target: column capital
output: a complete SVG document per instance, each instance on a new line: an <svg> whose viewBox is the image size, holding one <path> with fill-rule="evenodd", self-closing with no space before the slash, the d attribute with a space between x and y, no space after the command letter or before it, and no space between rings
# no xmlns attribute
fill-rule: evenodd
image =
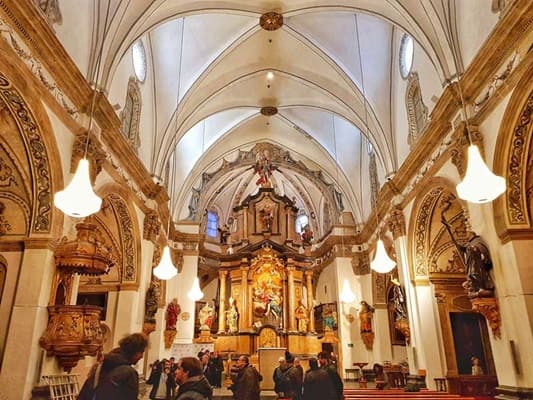
<svg viewBox="0 0 533 400"><path fill-rule="evenodd" d="M314 272L313 270L305 270L304 272L304 276L308 279L312 279Z"/></svg>
<svg viewBox="0 0 533 400"><path fill-rule="evenodd" d="M392 233L395 240L401 236L406 236L405 218L402 209L398 206L394 206L391 212L390 216L388 220L388 226Z"/></svg>
<svg viewBox="0 0 533 400"><path fill-rule="evenodd" d="M228 275L229 271L227 270L219 270L219 276L224 277L226 277Z"/></svg>

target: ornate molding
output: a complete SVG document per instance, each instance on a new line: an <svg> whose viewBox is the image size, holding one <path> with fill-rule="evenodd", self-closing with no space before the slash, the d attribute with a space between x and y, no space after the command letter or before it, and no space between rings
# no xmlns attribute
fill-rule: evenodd
<svg viewBox="0 0 533 400"><path fill-rule="evenodd" d="M90 166L90 175L92 182L95 182L96 178L101 171L106 159L105 152L104 152L100 143L96 138L96 136L91 132L87 138L87 133L83 133L76 135L72 150L70 172L74 174L81 158L85 157L91 161Z"/></svg>
<svg viewBox="0 0 533 400"><path fill-rule="evenodd" d="M261 107L260 112L263 116L273 116L277 114L278 112L278 111L277 107L273 106L263 106L265 107Z"/></svg>
<svg viewBox="0 0 533 400"><path fill-rule="evenodd" d="M143 239L151 241L155 246L157 237L161 228L161 223L158 214L154 211L149 211L145 216L143 223Z"/></svg>
<svg viewBox="0 0 533 400"><path fill-rule="evenodd" d="M438 187L433 189L424 197L422 205L416 217L416 222L414 235L415 245L415 266L414 270L416 276L428 276L428 266L426 260L426 244L429 225L432 213L433 206L442 192L442 187Z"/></svg>
<svg viewBox="0 0 533 400"><path fill-rule="evenodd" d="M486 88L484 92L477 97L473 102L472 107L473 113L476 114L485 106L497 90L500 87L504 84L507 79L520 63L521 61L521 57L519 51L515 50L507 60L507 63L501 67L499 71L495 74L490 83Z"/></svg>
<svg viewBox="0 0 533 400"><path fill-rule="evenodd" d="M5 103L10 109L12 116L16 119L27 148L31 170L33 177L33 192L32 231L38 233L46 233L50 232L51 224L51 201L52 197L51 188L51 170L45 144L33 116L27 105L17 91L6 78L3 74L0 73L0 93Z"/></svg>
<svg viewBox="0 0 533 400"><path fill-rule="evenodd" d="M51 75L33 55L18 34L14 32L12 28L4 19L0 18L0 36L14 51L17 55L26 65L30 71L44 86L63 109L73 118L77 120L79 117L79 113L73 103L59 88L57 84Z"/></svg>
<svg viewBox="0 0 533 400"><path fill-rule="evenodd" d="M481 313L485 317L488 322L493 334L494 338L501 338L501 334L500 330L501 324L501 318L498 303L496 298L492 297L488 297L484 298L479 298L471 299L472 306L472 310Z"/></svg>
<svg viewBox="0 0 533 400"><path fill-rule="evenodd" d="M135 233L133 227L133 222L128 209L123 199L117 195L111 194L108 198L113 207L117 212L118 220L120 228L120 241L122 245L122 258L123 272L122 281L123 283L132 282L136 282L137 277L136 260L137 258L135 242Z"/></svg>
<svg viewBox="0 0 533 400"><path fill-rule="evenodd" d="M394 206L390 213L389 219L388 220L388 224L389 228L393 235L393 239L395 240L402 236L406 236L406 227L404 214L402 209L398 206Z"/></svg>
<svg viewBox="0 0 533 400"><path fill-rule="evenodd" d="M511 224L523 224L527 223L526 217L527 211L527 203L525 196L526 192L522 178L527 165L528 149L525 148L528 142L528 133L530 129L531 120L531 116L533 108L533 92L531 92L518 118L518 123L513 131L512 142L507 168L507 184L508 188L506 192L507 205L507 209Z"/></svg>
<svg viewBox="0 0 533 400"><path fill-rule="evenodd" d="M268 12L261 15L259 24L262 29L269 31L274 31L280 28L283 24L283 16L276 12Z"/></svg>
<svg viewBox="0 0 533 400"><path fill-rule="evenodd" d="M482 156L484 157L483 138L477 126L469 123L467 128L466 122L461 122L453 133L452 138L452 142L448 150L451 157L451 161L456 167L461 177L464 177L466 171L467 151L471 139L472 144L477 145ZM468 128L470 132L470 140L469 137Z"/></svg>

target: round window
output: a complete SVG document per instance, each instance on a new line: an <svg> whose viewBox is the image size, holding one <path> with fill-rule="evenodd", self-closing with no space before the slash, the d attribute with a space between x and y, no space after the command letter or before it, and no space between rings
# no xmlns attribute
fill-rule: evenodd
<svg viewBox="0 0 533 400"><path fill-rule="evenodd" d="M140 82L144 82L146 75L146 55L144 47L141 40L137 40L134 44L132 48L132 53L134 73L135 73L136 77Z"/></svg>
<svg viewBox="0 0 533 400"><path fill-rule="evenodd" d="M402 38L400 46L399 60L400 66L400 71L402 78L406 79L410 72L412 67L414 54L414 44L413 40L409 35L405 34Z"/></svg>

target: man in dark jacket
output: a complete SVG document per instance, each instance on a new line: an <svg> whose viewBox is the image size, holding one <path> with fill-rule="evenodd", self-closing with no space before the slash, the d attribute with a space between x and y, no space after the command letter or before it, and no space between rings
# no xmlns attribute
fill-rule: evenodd
<svg viewBox="0 0 533 400"><path fill-rule="evenodd" d="M344 398L343 391L343 383L337 371L336 366L330 363L329 356L330 355L326 352L323 351L318 354L318 360L320 367L326 371L335 390L335 397L330 400L340 400Z"/></svg>
<svg viewBox="0 0 533 400"><path fill-rule="evenodd" d="M110 353L105 355L102 363L98 364L92 369L79 394L78 400L137 400L139 388L137 371L132 366L142 358L144 351L148 344L148 339L143 333L136 333L128 336L119 341L119 348L112 350Z"/></svg>
<svg viewBox="0 0 533 400"><path fill-rule="evenodd" d="M233 398L236 400L260 400L260 382L263 378L253 366L249 364L249 360L247 356L241 355L237 362L238 373L229 389L233 391Z"/></svg>
<svg viewBox="0 0 533 400"><path fill-rule="evenodd" d="M334 399L338 396L328 372L324 368L319 368L317 359L313 358L309 360L310 369L306 372L303 384L303 400L315 400Z"/></svg>
<svg viewBox="0 0 533 400"><path fill-rule="evenodd" d="M212 389L207 380L204 376L201 361L193 357L184 357L179 360L175 376L176 381L179 385L178 393L175 400L212 400Z"/></svg>

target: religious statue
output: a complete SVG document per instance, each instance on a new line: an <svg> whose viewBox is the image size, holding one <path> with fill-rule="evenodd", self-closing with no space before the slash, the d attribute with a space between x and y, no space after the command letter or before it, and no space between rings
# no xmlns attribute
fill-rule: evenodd
<svg viewBox="0 0 533 400"><path fill-rule="evenodd" d="M472 364L472 375L483 375L484 373L484 372L480 364L480 359L474 356L471 358Z"/></svg>
<svg viewBox="0 0 533 400"><path fill-rule="evenodd" d="M206 303L203 308L199 311L199 317L198 315L200 326L200 330L204 330L207 331L211 330L212 322L213 324L214 314L214 308L208 303Z"/></svg>
<svg viewBox="0 0 533 400"><path fill-rule="evenodd" d="M260 218L262 226L263 231L272 231L273 217L273 212L271 206L267 204L264 208L260 210Z"/></svg>
<svg viewBox="0 0 533 400"><path fill-rule="evenodd" d="M299 306L296 308L295 313L295 317L297 320L297 326L298 332L307 332L307 328L309 320L309 314L307 309L303 303L301 299L299 302Z"/></svg>
<svg viewBox="0 0 533 400"><path fill-rule="evenodd" d="M323 310L322 317L324 328L324 330L328 331L332 331L336 329L337 329L337 313L336 311L331 304L326 304Z"/></svg>
<svg viewBox="0 0 533 400"><path fill-rule="evenodd" d="M373 307L369 305L366 301L360 301L361 309L359 312L360 326L360 333L368 333L372 332L372 320L374 312L375 311Z"/></svg>
<svg viewBox="0 0 533 400"><path fill-rule="evenodd" d="M393 283L393 299L395 310L395 321L402 320L407 320L407 314L405 300L405 296L402 288L401 287L400 283L396 278L392 277L390 282Z"/></svg>
<svg viewBox="0 0 533 400"><path fill-rule="evenodd" d="M303 230L301 234L301 239L304 244L311 244L311 242L314 236L313 237L313 232L309 224L306 224L303 228Z"/></svg>
<svg viewBox="0 0 533 400"><path fill-rule="evenodd" d="M220 236L220 244L227 244L227 240L230 235L230 232L228 224L227 223L220 227L218 229Z"/></svg>
<svg viewBox="0 0 533 400"><path fill-rule="evenodd" d="M145 311L144 322L155 322L155 315L157 311L159 300L159 291L157 290L155 285L151 284L146 293L145 304Z"/></svg>
<svg viewBox="0 0 533 400"><path fill-rule="evenodd" d="M176 330L176 326L178 317L181 312L181 309L178 303L176 298L175 298L168 304L166 312L166 330Z"/></svg>
<svg viewBox="0 0 533 400"><path fill-rule="evenodd" d="M469 298L488 297L493 297L495 286L489 272L492 268L492 263L490 253L488 248L482 239L471 230L468 234L468 239L466 244L459 243L453 234L449 223L442 214L441 220L452 240L463 262L465 268L466 280L463 284L463 286L467 292Z"/></svg>
<svg viewBox="0 0 533 400"><path fill-rule="evenodd" d="M231 296L229 299L229 308L226 312L226 320L228 327L229 334L230 333L234 333L238 332L238 314L235 303L234 299Z"/></svg>

